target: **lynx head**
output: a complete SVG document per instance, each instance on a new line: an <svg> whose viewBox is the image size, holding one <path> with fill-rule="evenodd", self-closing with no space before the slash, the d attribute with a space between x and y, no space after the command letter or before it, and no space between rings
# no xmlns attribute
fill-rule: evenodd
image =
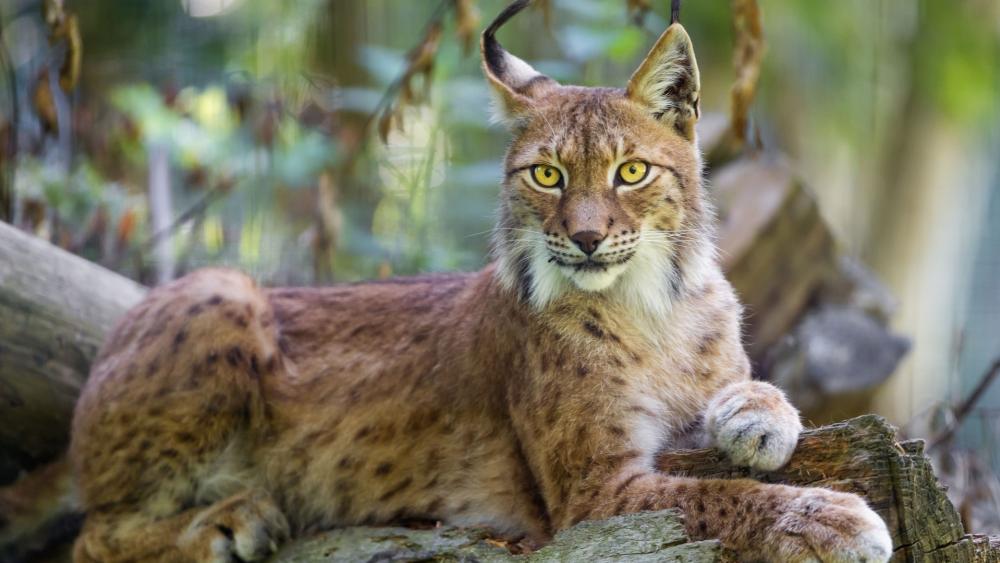
<svg viewBox="0 0 1000 563"><path fill-rule="evenodd" d="M483 33L481 44L484 72L496 98L499 117L515 134L506 157L499 223L494 235L500 280L540 309L567 292L597 292L654 314L663 312L674 296L713 259L707 217L710 213L702 196L700 159L695 140L695 124L699 114L699 75L691 41L681 24L674 23L663 33L624 88L593 88L561 85L503 49L494 37L496 30L531 1L520 0L510 5Z"/></svg>

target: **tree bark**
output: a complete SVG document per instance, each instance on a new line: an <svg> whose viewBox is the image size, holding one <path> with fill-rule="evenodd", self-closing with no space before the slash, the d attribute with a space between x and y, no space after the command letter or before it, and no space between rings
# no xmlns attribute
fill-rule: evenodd
<svg viewBox="0 0 1000 563"><path fill-rule="evenodd" d="M677 510L668 510L619 516L603 521L584 522L557 535L550 544L528 555L515 555L505 548L505 542L493 538L484 530L444 527L427 530L418 530L396 527L357 527L338 529L292 543L284 547L273 559L273 563L289 563L331 561L475 561L486 563L512 562L516 561L536 563L575 562L646 562L709 563L722 561L722 549L717 541L690 542L686 535Z"/></svg>
<svg viewBox="0 0 1000 563"><path fill-rule="evenodd" d="M76 398L87 376L89 366L105 335L120 315L141 299L146 289L130 280L0 222L0 422L0 456L8 461L12 458L27 468L61 453L67 443L69 424Z"/></svg>

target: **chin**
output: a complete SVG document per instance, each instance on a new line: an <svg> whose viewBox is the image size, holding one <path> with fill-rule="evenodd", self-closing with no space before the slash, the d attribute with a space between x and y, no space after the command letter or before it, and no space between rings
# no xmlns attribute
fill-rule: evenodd
<svg viewBox="0 0 1000 563"><path fill-rule="evenodd" d="M598 292L611 287L625 269L625 264L618 264L609 266L602 270L577 270L569 268L562 269L566 275L575 286L583 291L594 292Z"/></svg>

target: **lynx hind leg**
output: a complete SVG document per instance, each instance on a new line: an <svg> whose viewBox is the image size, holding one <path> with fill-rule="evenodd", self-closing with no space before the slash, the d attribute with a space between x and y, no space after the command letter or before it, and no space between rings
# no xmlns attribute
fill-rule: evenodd
<svg viewBox="0 0 1000 563"><path fill-rule="evenodd" d="M203 534L188 535L185 527L200 514L198 507L240 492L232 487L252 487L252 480L230 480L232 488L211 487L219 467L248 476L249 448L265 423L259 381L281 366L268 303L247 276L227 270L200 271L155 290L118 325L96 362L75 411L71 452L83 504L89 515L77 552L81 560L188 560L178 552L178 539L184 533L189 546L200 546ZM260 530L262 526L239 514L260 513L262 521L275 522L271 509L248 510L212 520L233 531L232 544L245 551L248 540L239 540L231 524L241 529ZM153 522L164 530L154 538L144 530ZM283 534L276 532L267 536L277 541ZM258 530L243 535L260 538Z"/></svg>

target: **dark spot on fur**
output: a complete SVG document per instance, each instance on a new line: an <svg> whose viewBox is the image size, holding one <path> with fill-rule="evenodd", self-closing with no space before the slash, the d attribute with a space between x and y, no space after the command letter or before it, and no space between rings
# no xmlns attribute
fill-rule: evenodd
<svg viewBox="0 0 1000 563"><path fill-rule="evenodd" d="M220 295L216 294L209 298L205 303L210 306L216 306L222 303L223 299Z"/></svg>
<svg viewBox="0 0 1000 563"><path fill-rule="evenodd" d="M580 364L582 365L577 366L577 375L582 378L587 376L588 375L590 371L588 367L584 365Z"/></svg>
<svg viewBox="0 0 1000 563"><path fill-rule="evenodd" d="M622 494L624 490L628 488L636 479L640 478L644 474L640 473L636 473L631 476L620 484L615 491L615 496L618 496Z"/></svg>
<svg viewBox="0 0 1000 563"><path fill-rule="evenodd" d="M600 339L604 338L605 334L604 330L600 326L593 322L589 321L583 321L583 327L585 330L596 338Z"/></svg>
<svg viewBox="0 0 1000 563"><path fill-rule="evenodd" d="M175 353L187 338L187 331L181 328L176 334L173 340L173 348Z"/></svg>
<svg viewBox="0 0 1000 563"><path fill-rule="evenodd" d="M379 476L384 476L390 473L393 468L393 464L389 462L382 462L376 466L374 471L374 475Z"/></svg>
<svg viewBox="0 0 1000 563"><path fill-rule="evenodd" d="M698 347L698 354L703 356L714 350L715 346L722 337L722 334L718 332L710 332L702 337Z"/></svg>
<svg viewBox="0 0 1000 563"><path fill-rule="evenodd" d="M425 510L428 514L428 515L432 516L440 509L444 502L441 497L437 497L430 502L427 506Z"/></svg>
<svg viewBox="0 0 1000 563"><path fill-rule="evenodd" d="M226 354L226 360L231 366L236 367L240 365L244 360L244 355L242 350L238 347L231 347Z"/></svg>
<svg viewBox="0 0 1000 563"><path fill-rule="evenodd" d="M389 490L384 493L379 499L381 501L385 501L406 489L412 484L412 477L406 477L395 485Z"/></svg>

